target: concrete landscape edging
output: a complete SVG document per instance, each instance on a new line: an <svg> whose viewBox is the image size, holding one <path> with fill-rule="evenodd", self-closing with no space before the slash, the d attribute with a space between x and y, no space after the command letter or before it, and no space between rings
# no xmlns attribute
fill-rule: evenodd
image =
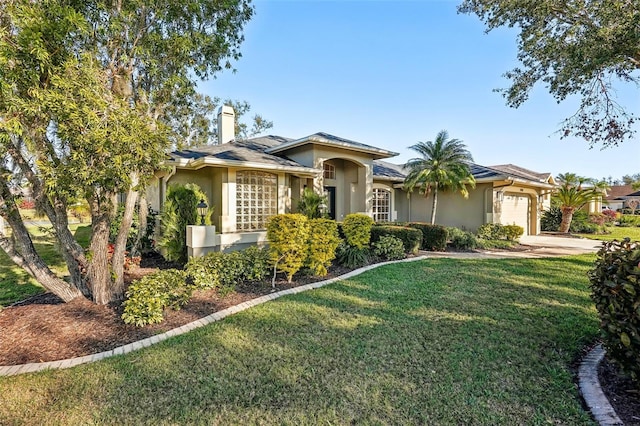
<svg viewBox="0 0 640 426"><path fill-rule="evenodd" d="M598 376L598 367L605 354L605 350L600 343L592 349L582 361L579 368L579 386L583 397L592 415L599 425L604 426L620 426L625 424L620 419L601 388Z"/></svg>
<svg viewBox="0 0 640 426"><path fill-rule="evenodd" d="M363 267L352 271L343 275L326 280L308 284L268 294L216 312L205 317L165 332L103 352L69 359L38 363L31 363L19 365L0 366L0 376L11 376L48 370L68 368L105 359L113 356L122 355L153 345L174 336L180 335L220 320L231 315L280 297L322 287L335 282L350 278L375 268L391 264L416 261L428 258L428 256L419 256L400 260L384 262Z"/></svg>

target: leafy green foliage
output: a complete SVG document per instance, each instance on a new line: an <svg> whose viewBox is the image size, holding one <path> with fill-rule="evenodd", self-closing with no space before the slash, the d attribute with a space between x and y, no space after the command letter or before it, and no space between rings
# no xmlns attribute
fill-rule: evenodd
<svg viewBox="0 0 640 426"><path fill-rule="evenodd" d="M309 220L309 229L310 227L308 246L308 253L306 263L316 276L325 276L327 273L327 269L331 264L331 262L335 257L336 250L341 241L338 235L337 224L335 221L327 219L320 219L319 218Z"/></svg>
<svg viewBox="0 0 640 426"><path fill-rule="evenodd" d="M640 242L632 242L627 238L621 242L617 241L606 242L599 251L594 267L589 273L593 298L601 320L601 328L608 356L616 362L636 380L640 382Z"/></svg>
<svg viewBox="0 0 640 426"><path fill-rule="evenodd" d="M396 260L405 258L405 247L402 240L390 234L388 235L381 235L378 240L372 243L372 250L374 255L384 260ZM378 227L374 227L375 230Z"/></svg>
<svg viewBox="0 0 640 426"><path fill-rule="evenodd" d="M163 313L166 308L179 309L187 303L192 295L194 287L186 282L184 271L170 269L157 272L146 276L139 280L134 281L129 287L126 294L126 299L123 304L124 310L122 317L126 324L132 324L140 327L151 324L162 322L164 318Z"/></svg>
<svg viewBox="0 0 640 426"><path fill-rule="evenodd" d="M421 249L429 251L446 251L447 237L448 236L446 227L439 225L435 225L427 223L415 222L405 223L406 226L420 230L422 233Z"/></svg>
<svg viewBox="0 0 640 426"><path fill-rule="evenodd" d="M524 228L518 225L512 224L514 225L505 225L503 229L504 229L504 235L506 239L510 241L514 241L520 238L524 233Z"/></svg>
<svg viewBox="0 0 640 426"><path fill-rule="evenodd" d="M229 252L210 252L203 256L190 258L186 265L186 273L191 279L196 287L200 289L217 289L225 293L235 291L236 285L244 281L260 281L268 275L270 266L267 250L253 246L244 250Z"/></svg>
<svg viewBox="0 0 640 426"><path fill-rule="evenodd" d="M373 219L367 215L358 213L347 215L342 223L342 228L347 244L359 249L364 249L368 247L371 235L371 229L374 223Z"/></svg>
<svg viewBox="0 0 640 426"><path fill-rule="evenodd" d="M339 264L352 269L361 267L367 265L370 261L370 249L367 247L359 248L343 242L338 247L336 251L336 258Z"/></svg>
<svg viewBox="0 0 640 426"><path fill-rule="evenodd" d="M466 186L475 187L475 181L470 169L469 163L473 161L472 155L466 148L463 142L457 139L449 139L447 131L443 130L438 133L435 141L421 142L408 148L418 153L420 157L410 159L405 166L409 171L405 179L404 187L409 193L418 188L418 193L427 196L433 192L433 201L431 215L431 224L435 224L437 205L438 190L448 190L461 193L464 197L468 197L468 190Z"/></svg>
<svg viewBox="0 0 640 426"><path fill-rule="evenodd" d="M640 226L640 216L628 214L629 215L625 214L626 215L621 215L619 219L618 220L618 226L627 227Z"/></svg>
<svg viewBox="0 0 640 426"><path fill-rule="evenodd" d="M423 236L421 231L416 228L405 226L381 225L372 226L371 233L371 242L374 243L379 241L383 236L392 236L398 239L402 242L404 252L409 253L416 254L418 251L422 242Z"/></svg>
<svg viewBox="0 0 640 426"><path fill-rule="evenodd" d="M270 217L267 226L267 237L269 241L269 253L271 261L276 264L278 269L282 272L286 273L288 281L291 282L294 274L299 271L304 264L307 257L307 244L309 237L309 222L307 217L301 214L281 214Z"/></svg>
<svg viewBox="0 0 640 426"><path fill-rule="evenodd" d="M168 260L181 262L183 263L187 261L186 230L187 225L195 225L200 223L197 210L197 206L202 198L208 204L207 197L196 184L188 184L184 185L171 185L168 190L164 206L161 215L161 234L157 245L164 250L165 256ZM210 222L208 215L205 219L205 223Z"/></svg>
<svg viewBox="0 0 640 426"><path fill-rule="evenodd" d="M306 216L310 219L322 218L322 213L320 207L324 202L325 206L327 202L326 196L319 195L309 188L305 188L297 206L298 212Z"/></svg>
<svg viewBox="0 0 640 426"><path fill-rule="evenodd" d="M477 231L476 234L478 238L488 240L499 240L505 238L505 233L503 224L493 223L488 223L480 226Z"/></svg>
<svg viewBox="0 0 640 426"><path fill-rule="evenodd" d="M606 233L606 229L602 226L600 226L589 221L589 215L583 210L576 210L572 215L571 223L568 232L575 233L595 234L602 233ZM547 210L545 210L541 218L541 227L542 231L553 232L559 231L562 222L563 214L559 206L552 206Z"/></svg>
<svg viewBox="0 0 640 426"><path fill-rule="evenodd" d="M466 231L453 227L448 227L447 230L449 242L450 245L453 249L466 251L475 249L479 245L476 237L473 233Z"/></svg>
<svg viewBox="0 0 640 426"><path fill-rule="evenodd" d="M574 94L582 97L579 109L573 116L565 121L562 130L563 137L574 135L584 139L592 145L601 143L605 146L616 145L632 136L635 117L617 103L613 81L638 82L638 70L640 66L640 34L638 30L638 8L636 3L620 0L610 0L579 2L559 2L555 0L524 1L519 0L465 0L459 7L460 12L476 14L487 26L488 30L504 26L518 28L518 58L524 67L514 69L504 75L511 80L512 86L502 91L510 107L518 107L527 100L532 89L538 84L544 85L559 103Z"/></svg>

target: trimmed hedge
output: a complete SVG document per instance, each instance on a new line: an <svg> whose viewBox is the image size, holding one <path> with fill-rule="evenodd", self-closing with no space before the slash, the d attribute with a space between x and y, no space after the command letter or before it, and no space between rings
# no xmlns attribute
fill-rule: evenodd
<svg viewBox="0 0 640 426"><path fill-rule="evenodd" d="M327 267L331 266L331 262L335 257L337 248L341 241L338 235L338 229L337 224L334 220L317 218L309 220L309 225L310 229L308 245L308 255L306 263L316 276L324 276L328 274Z"/></svg>
<svg viewBox="0 0 640 426"><path fill-rule="evenodd" d="M406 226L420 230L422 233L422 240L421 249L429 251L445 251L447 243L447 231L445 227L440 225L433 225L428 223L416 222L408 222Z"/></svg>
<svg viewBox="0 0 640 426"><path fill-rule="evenodd" d="M423 237L422 232L418 229L406 226L382 225L371 227L371 242L375 243L381 240L385 236L392 236L398 239L402 242L405 253L417 253L420 247Z"/></svg>
<svg viewBox="0 0 640 426"><path fill-rule="evenodd" d="M601 329L608 356L621 366L636 382L640 382L640 241L631 242L629 238L625 238L622 242L614 241L604 243L597 256L594 269L589 272L592 294L601 322Z"/></svg>
<svg viewBox="0 0 640 426"><path fill-rule="evenodd" d="M270 218L267 224L267 237L269 241L269 252L271 261L275 264L280 271L286 273L288 282L292 281L293 275L301 269L307 257L309 232L309 221L307 217L301 214L280 214Z"/></svg>
<svg viewBox="0 0 640 426"><path fill-rule="evenodd" d="M374 223L373 219L365 214L357 213L353 214L350 214L345 217L342 226L342 230L345 236L346 243L361 250L369 246L371 234L371 229Z"/></svg>

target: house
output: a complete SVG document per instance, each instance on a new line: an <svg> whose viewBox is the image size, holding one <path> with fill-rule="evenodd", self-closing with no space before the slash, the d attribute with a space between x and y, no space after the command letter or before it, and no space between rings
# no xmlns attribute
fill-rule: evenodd
<svg viewBox="0 0 640 426"><path fill-rule="evenodd" d="M201 187L214 207L212 222L215 226L204 239L216 250L226 250L266 242L266 222L272 215L294 211L305 187L327 195L329 217L340 221L349 213L365 213L380 222L411 221L429 221L432 198L403 190L404 172L401 166L385 161L399 154L394 152L324 133L317 133L298 139L268 136L236 141L234 133L234 113L232 107L224 106L219 109L219 145L172 152L166 162L170 170L157 173L155 184L151 186L147 197L154 209L161 210L168 184L196 183ZM476 180L476 188L471 190L467 200L457 193L440 192L436 219L439 224L459 227L472 231L486 223L518 224L524 228L527 235L540 233L539 217L543 207L549 205L551 191L556 183L549 173L540 174L509 164L490 167L472 164L471 168Z"/></svg>
<svg viewBox="0 0 640 426"><path fill-rule="evenodd" d="M612 185L607 192L607 196L604 202L609 209L613 210L617 210L629 207L626 200L635 199L640 199L640 191L634 191L632 185Z"/></svg>

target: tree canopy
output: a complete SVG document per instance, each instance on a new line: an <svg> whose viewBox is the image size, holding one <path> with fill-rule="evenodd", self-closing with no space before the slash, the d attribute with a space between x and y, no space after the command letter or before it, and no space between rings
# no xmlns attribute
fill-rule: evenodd
<svg viewBox="0 0 640 426"><path fill-rule="evenodd" d="M411 159L405 164L405 168L409 171L405 179L404 186L407 191L411 192L417 188L419 193L427 196L433 192L433 201L431 215L431 223L435 225L438 190L447 190L460 192L464 197L468 197L467 185L475 188L475 180L471 172L469 163L473 161L472 155L466 148L463 142L457 139L449 139L448 132L443 130L437 134L435 141L421 142L409 148L421 156Z"/></svg>
<svg viewBox="0 0 640 426"><path fill-rule="evenodd" d="M196 90L196 82L232 66L231 62L239 58L243 26L254 14L249 0L188 0L177 2L163 2L154 0L110 1L62 0L7 0L0 6L0 214L12 230L11 237L0 233L0 246L7 254L45 287L67 301L84 294L100 304L122 297L124 252L135 207L151 173L160 166L165 149L175 142L182 129L175 128L177 111L187 123L194 123L202 97ZM30 185L38 208L48 216L71 277L68 283L56 277L38 256L18 211L12 187L24 182ZM79 197L86 199L91 213L92 233L89 249L86 253L75 241L68 228L67 211L70 202ZM109 226L115 215L118 194L126 194L121 229L117 236L111 264L107 255Z"/></svg>
<svg viewBox="0 0 640 426"><path fill-rule="evenodd" d="M518 58L523 65L508 72L504 75L511 80L511 87L501 90L509 106L517 107L527 100L530 92L537 83L543 83L558 102L565 100L568 96L577 95L581 98L579 109L573 116L566 119L561 130L563 137L571 135L583 138L592 146L600 143L604 146L616 145L631 138L634 133L635 116L616 100L615 82L638 83L640 64L640 8L636 0L591 0L564 2L553 0L465 0L459 7L459 12L476 14L487 26L487 31L503 26L516 27L520 30L518 38Z"/></svg>

